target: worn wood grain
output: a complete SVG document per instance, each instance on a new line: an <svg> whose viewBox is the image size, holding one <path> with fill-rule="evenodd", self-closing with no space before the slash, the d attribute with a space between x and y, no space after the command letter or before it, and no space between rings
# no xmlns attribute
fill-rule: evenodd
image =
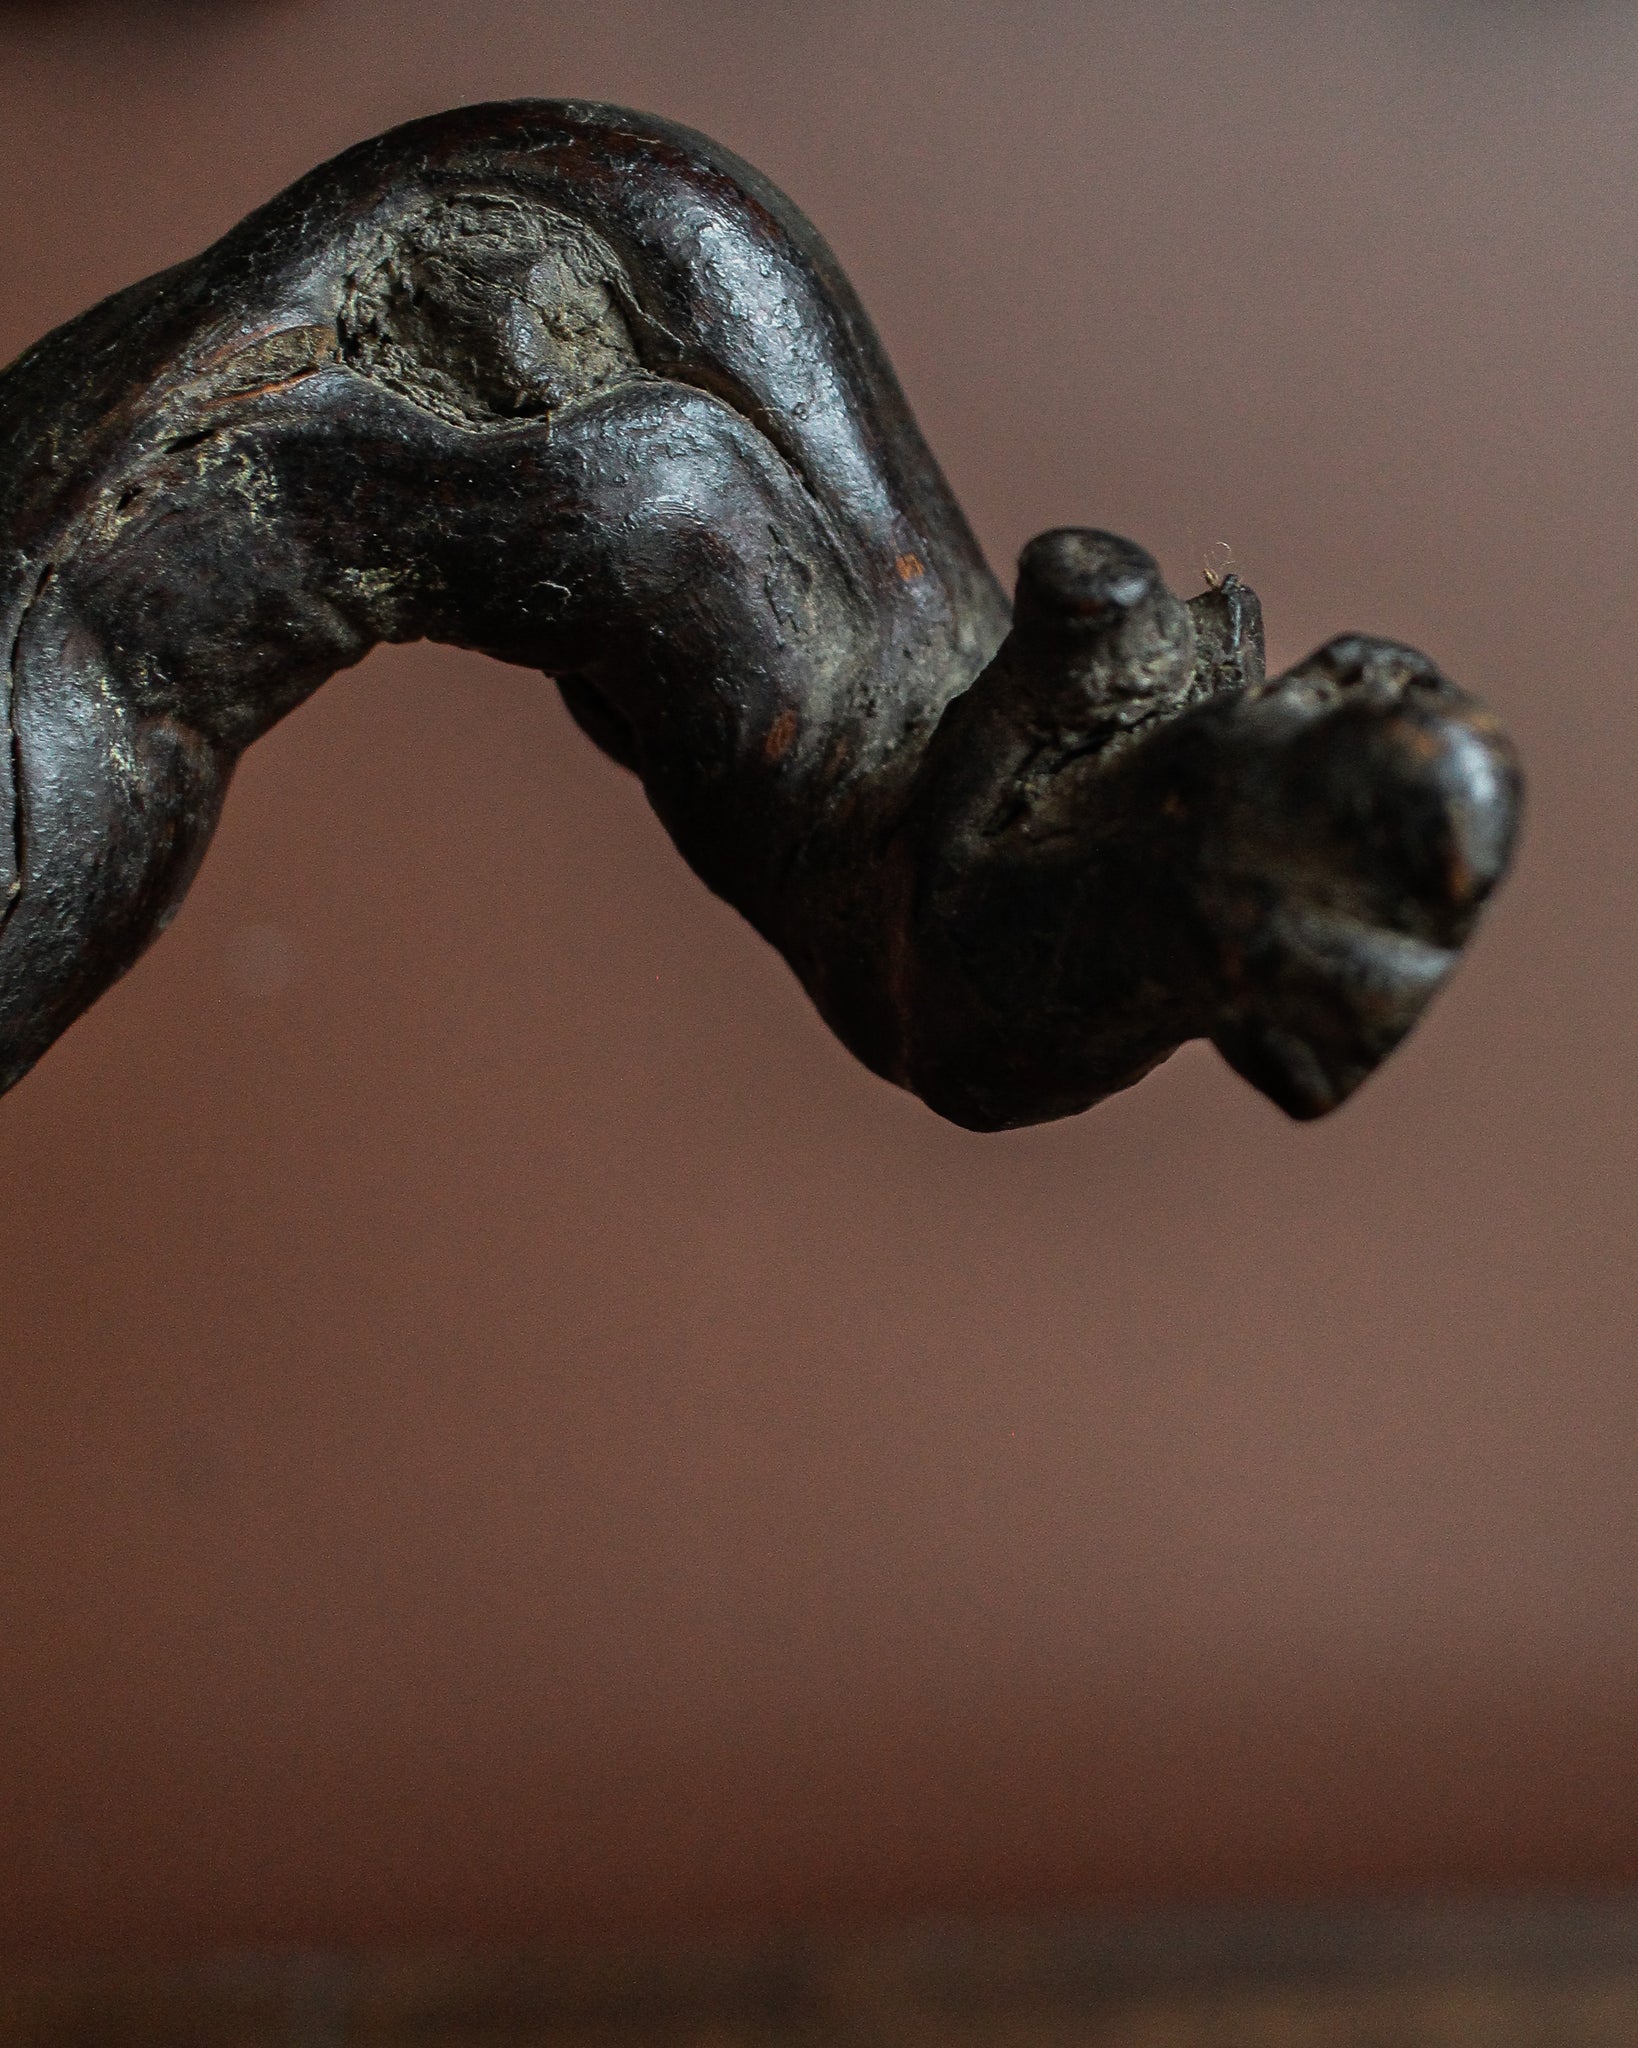
<svg viewBox="0 0 1638 2048"><path fill-rule="evenodd" d="M1025 549L1010 607L920 435L864 312L814 228L749 165L667 121L582 102L524 102L452 111L364 144L309 175L194 260L127 289L35 345L0 384L0 1089L13 1084L166 926L198 868L241 752L332 675L384 640L441 639L553 677L585 731L635 773L685 859L781 951L831 1026L865 1063L964 1126L994 1130L1082 1111L1199 1036L1293 1116L1319 1116L1346 1098L1406 1034L1447 976L1510 856L1521 786L1512 748L1487 712L1410 648L1350 633L1270 681L1255 596L1231 577L1184 602L1141 546L1093 528L1053 529Z"/></svg>

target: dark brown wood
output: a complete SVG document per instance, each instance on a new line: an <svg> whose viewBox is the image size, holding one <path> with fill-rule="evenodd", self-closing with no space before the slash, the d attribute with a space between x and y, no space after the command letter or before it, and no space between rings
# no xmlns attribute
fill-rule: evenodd
<svg viewBox="0 0 1638 2048"><path fill-rule="evenodd" d="M996 1129L1080 1111L1200 1035L1284 1109L1312 1117L1341 1102L1405 1034L1446 976L1510 853L1520 788L1512 752L1491 718L1416 653L1351 636L1267 682L1256 598L1232 578L1184 603L1140 547L1091 529L1045 533L1024 552L1011 611L919 435L861 308L814 230L753 170L688 130L598 105L528 102L463 110L402 128L319 169L195 260L121 293L35 346L0 378L0 630L9 653L0 779L0 1084L11 1085L168 923L201 859L239 753L323 681L380 642L434 637L554 676L583 728L636 773L686 860L782 951L836 1032L868 1065L966 1126Z"/></svg>
<svg viewBox="0 0 1638 2048"><path fill-rule="evenodd" d="M241 1957L186 1967L115 1965L0 1969L0 2048L609 2048L1306 2048L1630 2048L1638 2038L1638 1910L1628 1901L1200 1914L1123 1921L948 1925L872 1940L786 1939L769 1945L601 1954Z"/></svg>

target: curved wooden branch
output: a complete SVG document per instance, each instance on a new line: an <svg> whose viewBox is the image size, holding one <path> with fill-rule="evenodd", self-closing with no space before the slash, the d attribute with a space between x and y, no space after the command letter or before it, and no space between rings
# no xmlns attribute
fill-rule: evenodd
<svg viewBox="0 0 1638 2048"><path fill-rule="evenodd" d="M1012 614L921 439L862 310L815 232L751 169L687 130L599 105L522 103L463 110L397 130L317 170L196 260L121 293L35 346L0 379L0 514L9 745L0 746L0 1085L11 1085L167 923L197 867L239 752L327 678L380 642L432 637L547 673L591 736L635 771L686 860L783 952L835 1030L866 1063L964 1125L992 1129L1071 1113L1132 1082L1188 1038L1208 1035L1255 1085L1299 1117L1339 1103L1407 1031L1442 980L1508 858L1520 788L1510 747L1486 713L1406 648L1350 637L1268 683L1255 597L1233 579L1183 603L1141 548L1097 531L1046 533L1025 550Z"/></svg>

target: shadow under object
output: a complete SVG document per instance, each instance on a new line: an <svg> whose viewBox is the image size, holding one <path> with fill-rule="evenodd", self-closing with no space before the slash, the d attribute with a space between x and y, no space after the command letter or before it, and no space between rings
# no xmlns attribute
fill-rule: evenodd
<svg viewBox="0 0 1638 2048"><path fill-rule="evenodd" d="M134 1966L0 1971L0 2048L405 2048L844 2048L842 2044L891 2043L913 2048L1383 2048L1626 2048L1638 2039L1638 1907L1623 1901L1191 1914L1119 1921L939 1926L890 1939L581 1956L240 1959L168 1971Z"/></svg>
<svg viewBox="0 0 1638 2048"><path fill-rule="evenodd" d="M1255 597L1232 577L1185 603L1139 546L1090 529L1044 533L1025 550L1011 611L919 434L863 310L813 228L753 170L691 131L601 105L523 102L461 110L403 127L316 170L195 260L128 289L41 341L0 377L0 634L8 651L0 751L0 1087L11 1085L169 922L205 850L238 754L326 679L380 642L433 637L553 676L583 728L633 771L691 867L782 951L835 1031L867 1065L970 1128L1001 1129L1081 1111L1201 1035L1284 1110L1313 1117L1343 1101L1402 1038L1444 980L1511 854L1521 787L1512 749L1490 716L1411 649L1351 635L1269 681Z"/></svg>

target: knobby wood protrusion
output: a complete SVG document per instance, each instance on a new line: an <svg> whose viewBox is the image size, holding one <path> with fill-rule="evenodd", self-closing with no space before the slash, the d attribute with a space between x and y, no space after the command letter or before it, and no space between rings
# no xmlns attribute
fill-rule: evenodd
<svg viewBox="0 0 1638 2048"><path fill-rule="evenodd" d="M1513 752L1490 716L1408 648L1349 636L1269 682L1255 597L1234 578L1182 602L1140 547L1090 529L1048 532L1026 548L1009 611L832 256L789 202L724 150L671 124L597 105L531 102L462 110L396 130L317 170L197 259L119 294L36 345L0 378L0 522L8 743L0 748L0 1086L13 1084L168 922L200 861L239 752L334 673L380 642L432 637L551 675L590 736L636 773L686 860L783 952L834 1029L866 1063L964 1125L1001 1128L1080 1111L1201 1035L1292 1115L1315 1116L1342 1101L1405 1034L1446 976L1510 853L1520 792Z"/></svg>

